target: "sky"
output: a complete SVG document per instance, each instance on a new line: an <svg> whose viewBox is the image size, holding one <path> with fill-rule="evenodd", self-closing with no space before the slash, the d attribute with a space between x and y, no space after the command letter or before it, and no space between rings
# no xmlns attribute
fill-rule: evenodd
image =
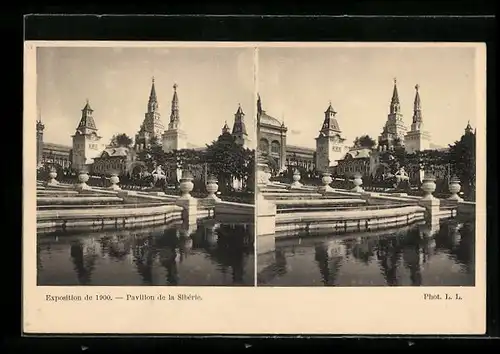
<svg viewBox="0 0 500 354"><path fill-rule="evenodd" d="M188 134L188 142L201 147L217 139L226 120L231 129L239 103L246 115L245 120L251 140L255 144L255 128L252 128L256 115L254 72L254 53L252 48L178 48L58 47L43 47L37 49L37 106L45 126L44 142L72 145L71 137L74 133L81 117L81 111L88 98L98 131L105 143L109 142L113 134L124 133L134 138L144 118L146 111L153 75L159 104L159 108L164 126L168 126L174 82L178 87L181 126Z"/></svg>
<svg viewBox="0 0 500 354"><path fill-rule="evenodd" d="M270 115L284 121L288 129L287 144L315 148L315 140L320 130L329 101L338 113L337 117L340 127L349 144L358 136L366 134L377 140L387 119L393 88L393 83L396 78L404 121L409 129L412 121L415 84L419 85L425 131L429 131L434 144L445 147L459 139L463 133L468 121L475 127L476 115L476 85L475 48L469 47L399 47L285 48L260 48L258 56L258 88L264 110Z"/></svg>

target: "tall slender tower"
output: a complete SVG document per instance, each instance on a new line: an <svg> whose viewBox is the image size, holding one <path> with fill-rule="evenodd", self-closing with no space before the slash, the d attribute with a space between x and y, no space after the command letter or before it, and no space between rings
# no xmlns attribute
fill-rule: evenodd
<svg viewBox="0 0 500 354"><path fill-rule="evenodd" d="M395 144L396 140L400 140L399 141L402 146L404 143L404 138L408 128L404 125L403 116L401 112L401 108L397 86L397 81L398 80L394 79L394 85L393 90L388 117L382 133L379 137L378 141L380 146L384 146L391 149Z"/></svg>
<svg viewBox="0 0 500 354"><path fill-rule="evenodd" d="M412 153L416 151L420 151L430 149L431 137L429 133L424 130L423 120L421 104L421 100L419 90L419 86L418 83L415 87L416 92L414 102L414 110L411 127L410 131L406 134L405 139L405 149L408 153Z"/></svg>
<svg viewBox="0 0 500 354"><path fill-rule="evenodd" d="M247 149L249 142L249 138L248 136L244 119L245 114L242 109L240 104L234 116L234 122L232 131L232 135L235 137L236 143Z"/></svg>
<svg viewBox="0 0 500 354"><path fill-rule="evenodd" d="M164 130L164 126L161 120L161 116L159 112L159 106L155 86L155 81L153 76L147 108L147 112L145 113L145 117L137 135L136 133L135 144L136 150L141 150L151 145L151 140L154 138L158 144L162 144L162 135Z"/></svg>
<svg viewBox="0 0 500 354"><path fill-rule="evenodd" d="M337 165L337 161L343 157L345 152L345 138L342 137L342 132L340 129L336 116L337 112L335 111L330 103L327 109L324 113L324 119L322 127L316 140L316 169L320 172L328 172L330 167Z"/></svg>
<svg viewBox="0 0 500 354"><path fill-rule="evenodd" d="M37 167L40 167L42 163L43 149L43 132L45 127L42 121L41 113L39 111L39 117L36 122L36 139L37 145L36 144L37 154Z"/></svg>
<svg viewBox="0 0 500 354"><path fill-rule="evenodd" d="M72 137L73 143L72 164L72 168L77 171L87 168L93 163L93 159L99 155L106 146L101 141L102 137L98 135L98 131L93 116L93 111L87 99L86 104L82 110L82 114L75 133Z"/></svg>
<svg viewBox="0 0 500 354"><path fill-rule="evenodd" d="M187 149L187 134L181 129L181 125L179 109L179 101L177 91L178 85L174 83L173 87L174 91L172 100L171 107L170 121L168 125L168 128L163 135L163 152L169 152L175 150Z"/></svg>

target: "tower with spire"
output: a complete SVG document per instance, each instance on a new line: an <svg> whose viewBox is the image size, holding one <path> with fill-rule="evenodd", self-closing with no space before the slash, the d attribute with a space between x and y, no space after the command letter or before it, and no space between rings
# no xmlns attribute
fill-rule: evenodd
<svg viewBox="0 0 500 354"><path fill-rule="evenodd" d="M168 126L168 130L165 131L163 135L163 152L169 152L175 150L187 149L187 135L181 128L181 124L179 108L179 101L177 91L178 85L174 83L173 87L174 91L171 106L170 120Z"/></svg>
<svg viewBox="0 0 500 354"><path fill-rule="evenodd" d="M236 143L246 148L248 147L250 141L247 132L244 118L245 114L242 109L240 104L234 116L234 123L233 125L232 134L235 138Z"/></svg>
<svg viewBox="0 0 500 354"><path fill-rule="evenodd" d="M43 134L45 126L42 122L42 119L40 111L38 113L39 116L36 122L36 138L37 146L36 144L37 154L37 167L41 166L43 153Z"/></svg>
<svg viewBox="0 0 500 354"><path fill-rule="evenodd" d="M405 149L408 153L412 153L416 151L420 151L430 149L431 140L431 136L428 132L424 130L422 110L421 104L421 100L419 90L419 86L418 83L415 87L416 92L415 94L413 114L412 122L410 131L405 135Z"/></svg>
<svg viewBox="0 0 500 354"><path fill-rule="evenodd" d="M82 111L81 117L75 133L72 137L73 146L72 161L72 168L77 171L87 168L93 163L93 159L99 155L106 146L101 141L102 137L98 135L98 130L95 123L93 115L93 110L90 105L88 99Z"/></svg>
<svg viewBox="0 0 500 354"><path fill-rule="evenodd" d="M337 161L343 158L346 152L346 148L344 143L346 139L342 136L342 132L339 126L336 116L337 112L332 108L331 101L327 109L324 113L324 118L322 126L318 136L316 139L316 168L318 172L328 172L330 168L337 165Z"/></svg>
<svg viewBox="0 0 500 354"><path fill-rule="evenodd" d="M147 112L145 113L145 117L139 131L136 135L135 140L135 144L136 150L141 150L149 146L150 146L152 139L154 138L158 144L162 144L162 135L164 130L164 126L161 120L161 116L159 112L159 106L155 86L155 81L153 76L147 108Z"/></svg>
<svg viewBox="0 0 500 354"><path fill-rule="evenodd" d="M398 140L402 146L405 142L404 140L407 129L406 125L405 125L401 111L401 106L397 86L397 81L398 80L394 79L393 93L391 99L388 117L385 125L381 134L378 139L379 146L382 146L386 148L392 148Z"/></svg>

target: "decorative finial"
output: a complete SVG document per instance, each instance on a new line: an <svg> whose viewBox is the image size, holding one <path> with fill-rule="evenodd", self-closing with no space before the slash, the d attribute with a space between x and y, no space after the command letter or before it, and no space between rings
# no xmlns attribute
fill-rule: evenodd
<svg viewBox="0 0 500 354"><path fill-rule="evenodd" d="M86 98L86 104L89 104L89 100L90 99Z"/></svg>
<svg viewBox="0 0 500 354"><path fill-rule="evenodd" d="M416 84L415 87L416 91L420 90L419 89L419 84Z"/></svg>
<svg viewBox="0 0 500 354"><path fill-rule="evenodd" d="M175 92L178 86L175 82L173 86Z"/></svg>
<svg viewBox="0 0 500 354"><path fill-rule="evenodd" d="M155 78L156 77L152 76L152 81L153 85L155 81Z"/></svg>
<svg viewBox="0 0 500 354"><path fill-rule="evenodd" d="M330 99L329 101L329 105L331 106L332 105L332 101Z"/></svg>
<svg viewBox="0 0 500 354"><path fill-rule="evenodd" d="M395 85L397 84L397 79L395 76L393 80Z"/></svg>

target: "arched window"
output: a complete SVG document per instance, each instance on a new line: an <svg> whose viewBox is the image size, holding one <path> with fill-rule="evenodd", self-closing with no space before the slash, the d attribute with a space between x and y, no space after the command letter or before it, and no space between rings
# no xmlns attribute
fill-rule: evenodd
<svg viewBox="0 0 500 354"><path fill-rule="evenodd" d="M274 153L279 154L280 152L280 143L277 141L273 141L271 144L271 152Z"/></svg>
<svg viewBox="0 0 500 354"><path fill-rule="evenodd" d="M263 138L259 140L259 150L266 153L269 152L269 144L267 140Z"/></svg>

